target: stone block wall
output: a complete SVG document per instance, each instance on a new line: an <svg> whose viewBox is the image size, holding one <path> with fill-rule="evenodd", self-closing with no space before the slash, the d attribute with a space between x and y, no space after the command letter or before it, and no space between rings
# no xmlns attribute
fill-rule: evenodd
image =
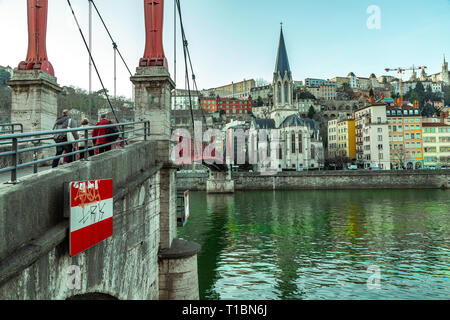
<svg viewBox="0 0 450 320"><path fill-rule="evenodd" d="M235 190L299 190L303 189L307 190L324 189L331 190L354 189L427 189L450 188L450 170L442 171L430 171L418 170L416 171L324 171L298 172L283 172L273 176L270 175L266 176L256 173L233 173L233 178L235 182ZM204 174L190 173L177 173L177 185L180 190L205 191L205 186L208 176Z"/></svg>

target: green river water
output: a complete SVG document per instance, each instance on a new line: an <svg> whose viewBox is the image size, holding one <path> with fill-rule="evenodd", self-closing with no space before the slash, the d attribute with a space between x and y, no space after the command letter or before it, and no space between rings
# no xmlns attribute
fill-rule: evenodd
<svg viewBox="0 0 450 320"><path fill-rule="evenodd" d="M233 195L208 195L203 192L190 192L191 216L185 227L178 229L178 238L201 243L202 249L198 256L198 266L200 299L224 300L355 299L450 299L450 191L432 190L361 190L355 191L256 191L237 192Z"/></svg>

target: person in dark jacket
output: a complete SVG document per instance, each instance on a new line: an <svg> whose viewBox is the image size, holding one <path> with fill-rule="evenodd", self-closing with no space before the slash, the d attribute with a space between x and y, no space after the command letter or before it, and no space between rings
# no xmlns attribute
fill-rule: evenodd
<svg viewBox="0 0 450 320"><path fill-rule="evenodd" d="M76 122L72 119L68 110L63 110L62 116L55 121L54 129L58 127L64 129L77 128ZM65 144L67 145L57 146L56 149L56 156L62 155L64 151L67 153L73 153L73 144ZM56 168L58 166L60 158L58 158L53 160L52 168ZM67 142L67 133L62 135L63 136L61 140L57 143ZM75 130L72 134L75 140L80 139L78 134ZM73 162L74 156L67 156L69 163Z"/></svg>
<svg viewBox="0 0 450 320"><path fill-rule="evenodd" d="M107 128L97 128L99 129L94 129L92 133L92 137L100 137L94 140L94 145L96 146L100 146L108 143L107 138L101 136L107 135ZM101 117L100 121L95 125L97 126L101 126L108 125L112 123L111 121L107 119L106 114L102 114ZM104 146L99 148L99 154L111 150L111 145L107 146Z"/></svg>

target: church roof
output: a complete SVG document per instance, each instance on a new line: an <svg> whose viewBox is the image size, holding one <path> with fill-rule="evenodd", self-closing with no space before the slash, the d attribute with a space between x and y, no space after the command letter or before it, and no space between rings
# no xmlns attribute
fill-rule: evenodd
<svg viewBox="0 0 450 320"><path fill-rule="evenodd" d="M317 124L314 120L308 119L301 119L297 114L293 114L289 116L281 123L280 128L283 128L297 126L308 126L310 129L315 130L319 130L319 128Z"/></svg>
<svg viewBox="0 0 450 320"><path fill-rule="evenodd" d="M286 70L289 74L291 72L286 48L282 29L281 27L279 44L277 58L276 62L275 73L281 72L279 73L283 76Z"/></svg>
<svg viewBox="0 0 450 320"><path fill-rule="evenodd" d="M255 128L260 129L274 129L275 127L275 121L272 119L268 119L254 118L253 120L254 122Z"/></svg>

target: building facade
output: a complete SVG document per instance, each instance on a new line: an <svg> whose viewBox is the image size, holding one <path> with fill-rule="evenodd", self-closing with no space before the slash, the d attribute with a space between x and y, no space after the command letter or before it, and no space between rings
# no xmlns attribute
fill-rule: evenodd
<svg viewBox="0 0 450 320"><path fill-rule="evenodd" d="M424 155L424 166L427 168L431 167L436 168L440 168L445 167L449 168L450 164L450 125L445 123L443 121L436 123L423 123L423 133Z"/></svg>
<svg viewBox="0 0 450 320"><path fill-rule="evenodd" d="M321 79L307 78L305 80L305 86L310 87L318 87L322 85L332 85L336 86L336 82L328 80Z"/></svg>
<svg viewBox="0 0 450 320"><path fill-rule="evenodd" d="M388 125L386 114L386 104L373 104L371 105L355 111L356 150L357 162L360 166L366 169L377 168L384 170L390 170L391 168Z"/></svg>
<svg viewBox="0 0 450 320"><path fill-rule="evenodd" d="M251 97L246 100L219 98L210 97L208 98L200 98L200 105L202 109L208 112L218 112L223 111L227 116L231 116L248 114L252 113L253 101Z"/></svg>
<svg viewBox="0 0 450 320"><path fill-rule="evenodd" d="M422 118L419 111L416 107L404 105L403 107L393 106L387 107L386 112L388 124L391 162L393 169L421 169L423 166L424 158L422 132Z"/></svg>
<svg viewBox="0 0 450 320"><path fill-rule="evenodd" d="M341 157L350 159L351 161L356 160L356 137L355 124L355 120L351 119L342 119L337 122L337 152L336 150L337 155Z"/></svg>
<svg viewBox="0 0 450 320"><path fill-rule="evenodd" d="M337 88L335 84L329 85L323 85L325 84L317 86L311 87L306 86L305 89L316 97L316 99L323 100L336 100L336 88Z"/></svg>
<svg viewBox="0 0 450 320"><path fill-rule="evenodd" d="M256 87L256 83L254 79L246 80L244 79L243 81L229 84L224 86L203 90L203 94L206 96L212 96L229 99L233 98L240 99L248 99L251 94L251 89Z"/></svg>
<svg viewBox="0 0 450 320"><path fill-rule="evenodd" d="M181 89L177 89L172 91L171 102L171 109L174 110L190 110L190 106L192 105L192 109L197 111L200 107L199 99L201 95L199 91L190 91Z"/></svg>

